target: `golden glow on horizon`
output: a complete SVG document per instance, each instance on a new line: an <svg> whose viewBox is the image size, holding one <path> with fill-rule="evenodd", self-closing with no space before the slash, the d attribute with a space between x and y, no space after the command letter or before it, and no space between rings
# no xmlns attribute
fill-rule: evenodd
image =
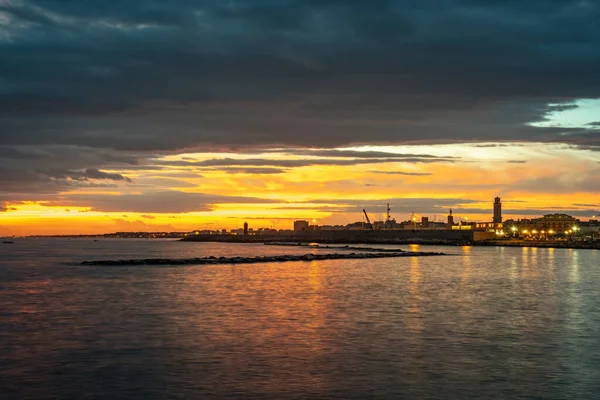
<svg viewBox="0 0 600 400"><path fill-rule="evenodd" d="M589 151L575 150L564 145L521 144L510 146L486 147L453 144L434 146L398 146L349 148L361 151L379 151L406 154L430 154L442 157L462 157L453 163L443 162L406 163L400 160L383 163L342 165L316 165L291 168L277 167L284 172L272 174L230 173L218 167L201 168L195 165L164 166L162 170L142 169L127 171L127 167L106 171L124 174L133 180L133 184L118 182L115 187L92 187L64 192L51 200L34 202L6 202L6 211L0 213L0 235L50 233L86 233L111 232L121 229L157 231L164 229L181 230L235 228L247 218L253 228L265 227L290 228L293 219L318 220L318 224L344 224L361 220L362 203L382 202L378 207L368 207L367 211L378 219L385 211L385 202L390 199L465 199L464 204L458 200L448 208L455 208L455 220L491 221L493 197L502 196L504 219L540 216L528 210L544 210L548 213L577 209L589 209L598 205L594 185L586 185L587 179L599 170L599 155ZM265 199L261 201L231 203L199 204L197 212L175 213L118 212L96 211L82 199L98 196L115 196L116 204L120 195L144 195L148 193L174 191L212 195ZM191 162L217 158L281 160L320 159L315 156L288 155L283 151L256 154L214 153L190 153L162 157L154 162L195 160ZM420 215L433 217L436 213L411 207L411 212L392 205L392 216L399 221L410 220L412 211ZM437 212L437 219L445 219L444 212ZM348 160L336 156L335 160Z"/></svg>

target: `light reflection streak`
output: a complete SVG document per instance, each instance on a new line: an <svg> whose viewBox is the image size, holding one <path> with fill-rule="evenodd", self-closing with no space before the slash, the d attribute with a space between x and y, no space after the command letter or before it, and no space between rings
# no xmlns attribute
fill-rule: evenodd
<svg viewBox="0 0 600 400"><path fill-rule="evenodd" d="M582 287L580 277L580 250L569 249L569 255L571 256L572 264L569 274L569 287L567 299L567 304L568 306L567 311L570 322L569 325L577 329L583 322L581 306L582 301L581 297Z"/></svg>
<svg viewBox="0 0 600 400"><path fill-rule="evenodd" d="M408 307L409 315L409 324L408 328L410 332L414 334L414 338L418 338L422 332L423 326L423 311L421 307L420 282L422 278L422 274L420 268L419 257L411 257L411 261L409 281L408 289L410 294Z"/></svg>
<svg viewBox="0 0 600 400"><path fill-rule="evenodd" d="M529 265L530 251L530 247L524 247L523 246L522 251L521 264L522 262L521 269L521 275L527 275Z"/></svg>
<svg viewBox="0 0 600 400"><path fill-rule="evenodd" d="M463 253L463 258L462 256L463 263L462 278L463 284L468 282L471 276L471 253L472 247L470 246L464 246L462 247Z"/></svg>
<svg viewBox="0 0 600 400"><path fill-rule="evenodd" d="M554 268L555 270L555 257L556 257L555 253L555 249L551 247L547 249L547 267L546 269L549 276L552 281L555 277L554 272L555 274Z"/></svg>

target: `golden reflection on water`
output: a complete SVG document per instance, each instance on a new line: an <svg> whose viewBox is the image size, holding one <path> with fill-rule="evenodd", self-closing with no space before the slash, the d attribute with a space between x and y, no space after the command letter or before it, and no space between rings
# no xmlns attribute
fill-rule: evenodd
<svg viewBox="0 0 600 400"><path fill-rule="evenodd" d="M569 272L570 283L570 287L568 291L567 303L568 305L568 314L571 324L581 325L583 323L582 308L581 304L582 302L581 294L582 288L580 277L580 250L569 249L569 255L571 259L571 268Z"/></svg>
<svg viewBox="0 0 600 400"><path fill-rule="evenodd" d="M411 261L410 270L408 290L410 295L408 299L408 308L410 319L408 326L409 331L415 334L414 337L417 342L423 329L423 311L421 305L420 284L422 277L422 273L420 267L420 261L418 257L411 257Z"/></svg>
<svg viewBox="0 0 600 400"><path fill-rule="evenodd" d="M312 334L314 340L312 342L313 352L321 349L319 340L319 334L318 329L324 326L325 322L324 313L324 305L322 301L322 297L320 294L322 275L322 270L318 261L311 261L308 276L308 282L312 290L312 292L308 298L306 304L306 309L309 314L310 312L311 318L307 322L308 327L313 330Z"/></svg>
<svg viewBox="0 0 600 400"><path fill-rule="evenodd" d="M580 282L580 275L579 271L580 267L580 251L578 250L570 249L570 251L572 258L572 266L570 276L573 281L574 282L579 284Z"/></svg>
<svg viewBox="0 0 600 400"><path fill-rule="evenodd" d="M529 247L522 247L521 268L521 276L527 276L530 264L530 258L531 248Z"/></svg>
<svg viewBox="0 0 600 400"><path fill-rule="evenodd" d="M416 252L420 251L421 245L417 244L409 244L409 248L411 252Z"/></svg>
<svg viewBox="0 0 600 400"><path fill-rule="evenodd" d="M548 275L550 279L554 280L555 276L555 270L554 272L555 266L555 249L551 247L547 249L547 258L546 256L547 262L547 266L546 270Z"/></svg>
<svg viewBox="0 0 600 400"><path fill-rule="evenodd" d="M331 317L327 310L331 305L327 296L323 296L323 261L312 261L299 268L285 263L256 266L236 266L230 269L215 267L189 270L186 282L187 290L195 293L194 297L179 298L187 310L195 310L196 318L186 318L186 329L193 325L198 337L202 337L211 354L230 354L239 365L248 360L261 360L266 369L293 369L292 363L298 364L295 375L288 378L304 382L310 388L325 390L329 384L323 375L313 374L306 366L319 365L325 354L333 332L327 329ZM274 396L286 391L286 382L275 385L257 381L247 387L250 392L268 393ZM337 320L344 320L341 313L332 317ZM288 360L289 364L277 364L278 360ZM196 358L201 359L206 355L194 354ZM220 298L219 302L207 301L213 298ZM246 366L241 369L252 370L253 366ZM242 325L239 315L244 316ZM176 292L175 296L182 295Z"/></svg>
<svg viewBox="0 0 600 400"><path fill-rule="evenodd" d="M470 246L462 246L463 256L462 258L463 266L461 277L463 282L463 284L468 283L469 280L471 276L471 253L472 247Z"/></svg>
<svg viewBox="0 0 600 400"><path fill-rule="evenodd" d="M419 257L411 257L411 261L410 278L409 283L410 281L409 289L411 292L411 294L418 294L418 285L421 278L421 273L419 265Z"/></svg>
<svg viewBox="0 0 600 400"><path fill-rule="evenodd" d="M528 271L529 272L528 277L539 277L539 273L538 262L541 255L541 251L540 249L536 247L532 247L531 250L530 263L530 267Z"/></svg>

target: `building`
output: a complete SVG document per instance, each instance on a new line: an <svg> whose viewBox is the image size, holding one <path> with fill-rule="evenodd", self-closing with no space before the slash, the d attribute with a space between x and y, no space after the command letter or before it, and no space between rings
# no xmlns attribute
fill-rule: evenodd
<svg viewBox="0 0 600 400"><path fill-rule="evenodd" d="M243 229L243 233L244 235L248 235L248 223L246 222L244 222Z"/></svg>
<svg viewBox="0 0 600 400"><path fill-rule="evenodd" d="M448 229L452 229L452 228L454 225L454 220L452 212L452 209L450 209L449 212L449 214L447 218L447 225Z"/></svg>
<svg viewBox="0 0 600 400"><path fill-rule="evenodd" d="M571 230L572 231L574 227L579 228L580 220L566 214L556 213L554 214L547 214L539 218L516 220L518 221L510 220L506 222L507 233L526 233L536 231L543 232L546 234L562 234Z"/></svg>
<svg viewBox="0 0 600 400"><path fill-rule="evenodd" d="M502 222L502 206L500 197L496 197L493 204L494 214L493 219L493 223L496 224L501 224Z"/></svg>
<svg viewBox="0 0 600 400"><path fill-rule="evenodd" d="M294 222L294 231L297 232L304 231L308 231L309 229L309 222L304 220L299 220Z"/></svg>

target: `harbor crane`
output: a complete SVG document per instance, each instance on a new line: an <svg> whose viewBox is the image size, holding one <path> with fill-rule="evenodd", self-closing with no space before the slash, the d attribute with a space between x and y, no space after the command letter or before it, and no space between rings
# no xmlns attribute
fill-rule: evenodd
<svg viewBox="0 0 600 400"><path fill-rule="evenodd" d="M373 230L373 226L367 213L365 209L363 209L363 212L367 222L366 229Z"/></svg>

